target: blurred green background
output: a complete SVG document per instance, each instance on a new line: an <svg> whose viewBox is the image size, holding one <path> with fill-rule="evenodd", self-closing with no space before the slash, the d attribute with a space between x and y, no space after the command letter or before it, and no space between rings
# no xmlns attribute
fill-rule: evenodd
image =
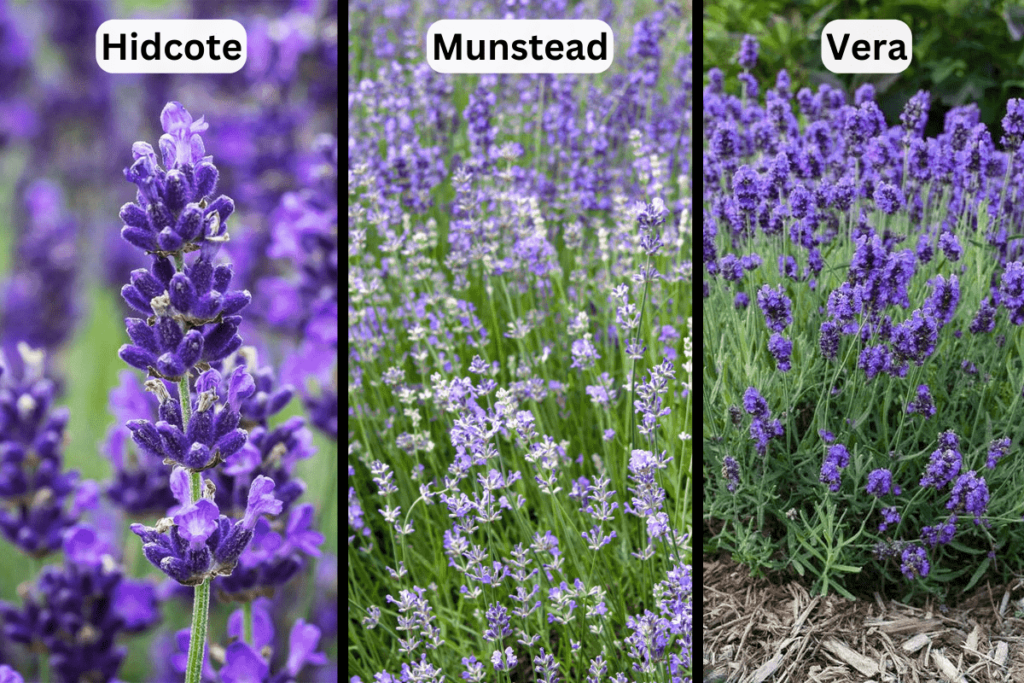
<svg viewBox="0 0 1024 683"><path fill-rule="evenodd" d="M779 0L719 0L704 5L703 52L706 84L706 70L716 66L726 73L727 88L739 88L734 78L740 70L734 59L743 34L753 34L760 42L759 61L754 71L763 89L774 86L777 71L786 68L793 82L793 93L806 86L815 89L824 82L844 90L851 96L862 83L869 82L876 86L876 99L890 122L896 121L906 101L920 89L932 93L932 106L926 135L940 133L945 112L955 106L976 102L980 108L982 121L994 130L993 138L998 140L1006 99L1024 96L1024 5L1004 0L854 0L790 2ZM901 74L872 75L832 74L823 67L820 55L821 31L828 22L838 19L900 19L910 27L914 39L912 64Z"/></svg>

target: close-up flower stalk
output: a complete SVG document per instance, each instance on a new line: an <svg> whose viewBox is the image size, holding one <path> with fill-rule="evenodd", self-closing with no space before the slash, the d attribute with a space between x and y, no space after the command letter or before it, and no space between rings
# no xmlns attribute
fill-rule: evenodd
<svg viewBox="0 0 1024 683"><path fill-rule="evenodd" d="M0 670L5 683L240 683L319 683L338 680L337 567L338 304L337 231L337 1L268 2L136 0L0 0L0 371ZM117 72L97 53L95 40L118 19L143 32L161 20L181 20L226 45L224 30L245 30L241 68L233 72L196 70L194 54L173 73ZM164 39L184 23L165 23Z"/></svg>

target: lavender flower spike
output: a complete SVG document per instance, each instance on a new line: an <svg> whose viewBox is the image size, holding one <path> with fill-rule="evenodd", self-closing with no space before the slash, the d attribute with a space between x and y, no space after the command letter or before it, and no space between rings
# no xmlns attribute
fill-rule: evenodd
<svg viewBox="0 0 1024 683"><path fill-rule="evenodd" d="M131 524L131 530L143 540L143 551L149 561L170 577L182 584L196 586L217 575L230 575L239 557L252 539L256 522L262 514L278 514L283 505L271 495L275 484L268 477L259 476L252 484L245 517L237 522L219 514L218 506L211 500L203 498L179 511L174 517L161 520L156 527L146 527L140 524Z"/></svg>

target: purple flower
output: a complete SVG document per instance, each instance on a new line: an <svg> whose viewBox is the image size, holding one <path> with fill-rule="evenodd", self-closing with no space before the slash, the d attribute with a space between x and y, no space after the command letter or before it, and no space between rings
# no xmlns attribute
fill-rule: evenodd
<svg viewBox="0 0 1024 683"><path fill-rule="evenodd" d="M944 232L940 235L939 242L939 246L946 258L952 262L958 262L963 255L963 250L956 236L950 232Z"/></svg>
<svg viewBox="0 0 1024 683"><path fill-rule="evenodd" d="M943 523L934 527L928 526L923 527L921 534L921 540L930 547L934 548L938 545L947 544L955 537L957 517L954 513Z"/></svg>
<svg viewBox="0 0 1024 683"><path fill-rule="evenodd" d="M791 301L785 294L781 285L776 291L765 284L757 293L757 302L764 315L768 328L776 332L781 332L792 322L791 307Z"/></svg>
<svg viewBox="0 0 1024 683"><path fill-rule="evenodd" d="M0 531L9 542L33 557L41 558L61 547L63 533L77 522L80 514L75 505L65 505L81 486L77 470L63 471L63 450L69 413L66 408L52 408L56 390L55 382L45 377L45 356L21 343L18 348L21 364L17 371L13 358L0 355L0 504Z"/></svg>
<svg viewBox="0 0 1024 683"><path fill-rule="evenodd" d="M483 632L482 636L485 640L490 641L498 640L512 635L512 631L509 627L509 620L506 608L498 603L494 603L487 609L486 616L489 627Z"/></svg>
<svg viewBox="0 0 1024 683"><path fill-rule="evenodd" d="M848 466L850 457L848 451L844 445L837 444L829 447L821 469L819 481L828 484L830 491L835 492L839 490L841 483L841 470Z"/></svg>
<svg viewBox="0 0 1024 683"><path fill-rule="evenodd" d="M862 350L858 360L858 367L864 370L869 381L881 372L887 372L891 367L891 361L888 349L884 346L880 345L874 346L866 346Z"/></svg>
<svg viewBox="0 0 1024 683"><path fill-rule="evenodd" d="M874 199L878 208L888 215L892 215L903 207L905 200L902 192L897 186L886 183L882 183L875 187Z"/></svg>
<svg viewBox="0 0 1024 683"><path fill-rule="evenodd" d="M754 387L748 387L744 394L743 403L746 412L757 419L767 419L771 416L767 402L757 391Z"/></svg>
<svg viewBox="0 0 1024 683"><path fill-rule="evenodd" d="M960 295L959 281L956 275L951 275L948 281L941 275L939 275L929 282L933 289L933 293L928 298L923 307L924 314L934 317L942 325L948 324L952 319L959 301Z"/></svg>
<svg viewBox="0 0 1024 683"><path fill-rule="evenodd" d="M1001 278L1000 295L1002 304L1010 314L1010 321L1015 325L1024 324L1024 266L1018 260L1007 264Z"/></svg>
<svg viewBox="0 0 1024 683"><path fill-rule="evenodd" d="M143 629L153 624L157 615L150 609L147 614L137 613L127 604L119 604L119 600L130 587L125 586L121 569L109 557L110 549L97 531L87 527L78 527L66 548L68 555L63 566L49 565L44 568L35 582L23 592L24 607L20 609L8 603L0 603L0 614L3 618L3 634L6 640L43 648L50 654L50 663L57 676L63 680L77 680L82 671L94 671L101 680L115 679L125 653L125 648L115 646L117 636L129 625L134 629ZM107 555L107 561L98 561L102 555Z"/></svg>
<svg viewBox="0 0 1024 683"><path fill-rule="evenodd" d="M946 507L955 512L961 512L965 511L973 515L975 524L980 524L982 517L986 511L990 496L984 477L979 477L973 469L959 476L951 491L949 500Z"/></svg>
<svg viewBox="0 0 1024 683"><path fill-rule="evenodd" d="M891 492L895 495L900 495L903 491L898 485L894 485L892 479L892 473L887 469L877 469L868 474L868 483L866 487L867 492L877 497L881 497L887 495Z"/></svg>
<svg viewBox="0 0 1024 683"><path fill-rule="evenodd" d="M252 539L255 520L259 514L275 514L281 510L281 503L272 498L273 482L264 477L258 477L251 488L249 506L242 521L234 522L222 515L212 501L201 499L195 504L187 507L172 520L162 522L155 528L132 523L131 530L143 540L143 551L149 561L170 577L185 585L198 585L208 578L229 572Z"/></svg>
<svg viewBox="0 0 1024 683"><path fill-rule="evenodd" d="M1004 134L1001 140L1002 144L1007 147L1010 152L1016 151L1024 137L1024 100L1012 98L1007 101L1007 111L1002 120L1002 126Z"/></svg>
<svg viewBox="0 0 1024 683"><path fill-rule="evenodd" d="M920 481L920 486L941 489L954 479L960 471L962 463L960 452L953 448L939 448L932 453L925 475Z"/></svg>
<svg viewBox="0 0 1024 683"><path fill-rule="evenodd" d="M923 134L927 121L930 104L930 93L922 90L918 92L908 100L900 117L901 122L908 138L912 136L919 138Z"/></svg>
<svg viewBox="0 0 1024 683"><path fill-rule="evenodd" d="M820 330L819 347L822 354L828 360L832 361L837 360L840 341L840 333L838 325L831 321L826 321L821 324Z"/></svg>
<svg viewBox="0 0 1024 683"><path fill-rule="evenodd" d="M969 331L973 334L989 333L993 331L995 327L995 316L997 309L992 304L990 299L986 298L981 301L978 312L969 327Z"/></svg>
<svg viewBox="0 0 1024 683"><path fill-rule="evenodd" d="M591 341L591 335L588 333L581 339L574 341L571 348L572 362L571 367L576 368L582 371L592 368L601 357L594 346Z"/></svg>
<svg viewBox="0 0 1024 683"><path fill-rule="evenodd" d="M782 372L787 372L791 369L790 358L792 353L793 343L778 333L774 333L769 340L768 347L775 359L777 364L777 369Z"/></svg>
<svg viewBox="0 0 1024 683"><path fill-rule="evenodd" d="M1010 437L1005 437L1001 439L994 440L989 444L987 461L985 466L990 469L994 469L998 461L1007 454L1011 444Z"/></svg>
<svg viewBox="0 0 1024 683"><path fill-rule="evenodd" d="M903 550L901 557L901 571L908 580L926 576L929 572L929 564L927 558L927 554L924 548L914 545Z"/></svg>
<svg viewBox="0 0 1024 683"><path fill-rule="evenodd" d="M500 649L493 652L491 659L493 666L496 671L507 671L512 669L517 664L518 660L511 647L506 647L503 653Z"/></svg>
<svg viewBox="0 0 1024 683"><path fill-rule="evenodd" d="M909 403L906 410L908 414L918 413L927 419L933 417L936 413L936 409L928 385L919 385L917 388L917 398Z"/></svg>
<svg viewBox="0 0 1024 683"><path fill-rule="evenodd" d="M753 36L748 34L743 37L737 59L738 63L743 69L748 71L753 69L757 62L759 46L757 39Z"/></svg>
<svg viewBox="0 0 1024 683"><path fill-rule="evenodd" d="M215 504L207 499L201 499L194 504L189 506L177 514L173 519L182 537L189 542L191 548L195 550L204 546L210 535L217 530L217 521L219 517L219 512Z"/></svg>
<svg viewBox="0 0 1024 683"><path fill-rule="evenodd" d="M879 523L878 530L879 532L883 532L891 525L897 524L901 521L901 516L897 508L893 507L882 508L883 522Z"/></svg>

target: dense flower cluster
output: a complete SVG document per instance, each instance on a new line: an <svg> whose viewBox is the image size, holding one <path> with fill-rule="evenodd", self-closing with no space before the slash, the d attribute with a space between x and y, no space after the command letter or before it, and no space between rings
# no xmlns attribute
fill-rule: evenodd
<svg viewBox="0 0 1024 683"><path fill-rule="evenodd" d="M676 683L690 680L693 665L689 530L694 496L687 468L691 456L692 332L690 213L691 38L681 8L672 2L639 17L611 4L598 10L623 39L622 61L603 75L541 74L449 77L422 63L421 37L431 18L491 15L511 19L577 17L582 9L560 2L456 2L421 13L407 5L378 9L358 1L352 7L349 39L363 47L350 53L348 163L348 411L351 675L349 682L534 679L548 683L581 680L626 682L637 677ZM610 645L618 637L624 657Z"/></svg>
<svg viewBox="0 0 1024 683"><path fill-rule="evenodd" d="M928 92L910 98L897 122L886 121L870 82L847 94L829 84L795 89L785 71L764 88L751 73L759 57L757 39L747 35L738 46L739 84L727 83L720 68L705 73L703 108L703 298L715 315L705 319L705 385L716 389L705 396L706 447L714 454L705 465L706 508L730 528L721 541L741 548L758 529L740 530L730 524L752 516L755 502L781 496L789 509L851 510L827 532L850 538L868 514L872 523L863 530L877 547L872 571L904 576L933 589L949 565L971 559L964 547L986 546L1013 559L1021 546L1007 547L1008 529L986 533L1009 508L1019 515L1014 497L1000 488L1015 476L1004 464L1024 411L1014 340L1024 322L1024 256L1018 236L1024 219L1020 191L1024 177L1024 102L1009 100L1000 135L981 122L977 105L956 106L937 121ZM862 567L871 561L852 545L840 553L845 566ZM740 426L743 408L752 418L748 441L727 425ZM769 440L778 438L783 465L765 457ZM823 584L843 584L832 570L813 570ZM788 526L799 518L777 510L776 517ZM803 554L793 562L815 566L818 562ZM808 485L815 470L821 486Z"/></svg>

